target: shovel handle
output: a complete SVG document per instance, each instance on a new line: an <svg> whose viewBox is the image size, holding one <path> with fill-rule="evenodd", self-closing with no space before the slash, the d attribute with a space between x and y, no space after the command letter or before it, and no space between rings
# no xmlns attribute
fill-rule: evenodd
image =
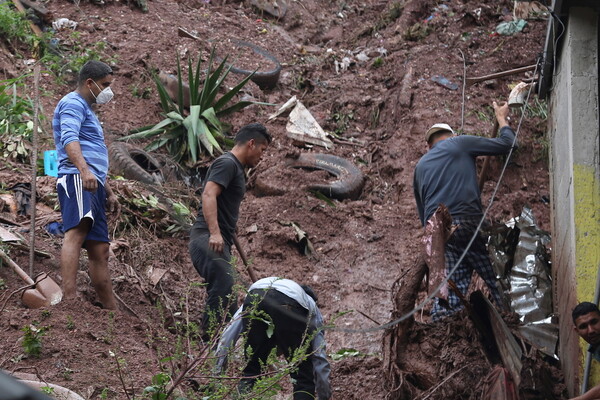
<svg viewBox="0 0 600 400"><path fill-rule="evenodd" d="M484 162L479 176L479 182L478 182L480 193L482 190L487 177L487 173L489 168L490 160L491 156L485 156ZM497 119L495 119L493 129L490 136L491 137L493 138L497 136L497 134L499 127L499 123Z"/></svg>
<svg viewBox="0 0 600 400"><path fill-rule="evenodd" d="M10 266L27 284L31 285L35 283L26 273L26 272L21 269L13 260L9 258L7 254L1 249L0 250L0 258Z"/></svg>
<svg viewBox="0 0 600 400"><path fill-rule="evenodd" d="M236 235L233 236L233 241L236 248L243 262L247 269L249 275L252 281L255 282L258 280L254 270L250 264L248 262L245 254L242 248Z"/></svg>

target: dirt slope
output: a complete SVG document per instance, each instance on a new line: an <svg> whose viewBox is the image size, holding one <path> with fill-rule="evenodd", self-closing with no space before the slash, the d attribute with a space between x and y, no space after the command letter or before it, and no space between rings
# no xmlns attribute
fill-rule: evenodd
<svg viewBox="0 0 600 400"><path fill-rule="evenodd" d="M238 38L261 45L274 54L284 66L278 87L265 93L251 83L244 94L260 101L280 104L296 94L324 128L343 137L330 152L354 161L367 177L362 196L356 201L335 201L333 206L299 188L310 179L322 179L322 175L283 170L286 157L299 151L285 135L285 116L266 124L276 139L255 173L266 179L287 183L289 190L284 195L259 197L250 189L243 204L238 228L240 240L260 277L279 275L311 284L319 295L326 320L350 310L334 323L341 328L367 328L388 321L391 309L391 285L411 255L418 251L419 226L412 194L412 172L417 161L426 151L422 133L433 123L444 122L461 129L463 52L469 77L534 64L543 44L546 21L530 20L524 32L509 36L491 34L498 23L511 18L511 1L408 1L404 6L386 1L290 1L288 13L282 20L271 19L246 3L153 0L146 15L117 0L101 7L83 2L78 5L57 0L46 3L54 15L79 22L77 39L67 30L55 34L65 46L76 43L89 50L104 42L103 54L115 64L115 100L97 111L111 142L131 129L158 121L160 111L155 89L146 98L138 97L146 89L154 89L147 67L175 72L175 55L195 58L199 49L206 57L210 40L221 43L228 38ZM159 361L173 335L163 327L173 325L170 312L189 312L190 321L200 319L204 290L189 283L200 281L187 255L187 239L182 231L172 237L164 231L168 224L166 212L149 216L131 214L114 223L115 241L111 268L117 292L141 319L122 312L115 316L86 303L63 303L48 310L26 310L13 296L0 316L0 339L4 344L0 367L9 370L34 367L46 380L72 388L88 398L126 398L117 371L114 353L126 362L125 382L138 393L160 369ZM541 228L549 229L548 184L543 122L538 115L528 114L520 128L520 147L508 168L490 212L490 220L499 221L518 215L525 204L531 206ZM360 355L331 363L335 398L380 399L385 397L381 372L381 332L349 333L334 329L326 335L331 354L345 348L358 349ZM474 85L466 90L463 132L488 135L491 128L490 101L506 99L513 77ZM20 328L36 321L48 327L40 359L22 357ZM58 258L61 240L39 229L36 245L54 256L52 260L39 258L36 270L47 270L59 282ZM44 75L42 101L48 122L56 102L73 88ZM249 121L265 122L275 108L252 106L230 120L234 131ZM26 167L3 162L0 171L0 181L7 187L29 180ZM0 79L26 72L21 59L10 56L7 46L0 54ZM307 233L315 249L314 257L306 257L298 248L291 222L295 222ZM117 190L123 202L146 189L135 183L117 182ZM7 268L1 268L0 276L6 283L5 294L22 284ZM502 164L496 160L484 190L483 199L488 200ZM176 187L173 191L193 208L199 206L193 192ZM147 276L149 266L169 271L153 286ZM438 74L459 86L453 91L430 80ZM27 265L27 252L11 249L11 254L19 264ZM86 274L81 273L80 290L92 301ZM178 26L195 33L202 41L177 36ZM52 181L44 177L40 184L45 192L52 192ZM361 51L368 59L360 62ZM345 68L344 56L351 61ZM347 144L351 138L360 144Z"/></svg>

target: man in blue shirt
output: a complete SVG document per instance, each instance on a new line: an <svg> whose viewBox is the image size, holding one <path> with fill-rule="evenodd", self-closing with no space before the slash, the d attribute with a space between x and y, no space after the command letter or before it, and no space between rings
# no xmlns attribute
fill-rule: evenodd
<svg viewBox="0 0 600 400"><path fill-rule="evenodd" d="M475 231L483 215L476 169L476 156L508 154L512 147L516 147L515 134L508 124L508 104L497 105L495 101L493 105L500 130L500 137L490 138L466 135L456 136L448 124L435 124L426 133L425 137L429 150L419 161L415 169L413 188L420 220L424 227L440 204L444 204L449 210L454 224L459 226L445 245L445 258L447 270L453 269L474 234L476 237L460 265L450 277L464 295L467 292L474 269L486 283L496 304L503 310L504 305L499 291L483 237ZM455 292L450 290L448 298L448 308L436 298L432 313L433 320L437 320L442 316L451 314L462 308L459 298Z"/></svg>
<svg viewBox="0 0 600 400"><path fill-rule="evenodd" d="M113 95L110 86L113 80L112 70L107 64L97 61L89 61L80 69L77 89L63 97L56 106L53 118L53 130L58 159L58 172L57 189L65 233L61 254L62 285L65 299L76 298L76 280L81 248L85 247L88 253L90 277L101 305L107 309L117 309L108 268L109 242L105 208L117 212L120 204L107 183L108 163L108 154L101 125L91 107L93 103L104 104L110 101Z"/></svg>
<svg viewBox="0 0 600 400"><path fill-rule="evenodd" d="M307 339L311 341L304 357L299 360L299 365L290 374L293 380L293 400L326 400L331 398L331 389L329 380L330 366L326 358L322 315L316 304L316 296L310 287L300 285L292 280L275 277L268 277L257 281L252 285L242 307L238 309L233 318L223 333L216 352L217 359L216 372L221 374L226 367L228 354L233 348L242 332L247 332L247 340L244 348L247 361L242 373L243 377L237 389L242 393L250 391L261 374L261 368L267 365L268 358L272 350L277 347L289 361L293 358L295 353Z"/></svg>
<svg viewBox="0 0 600 400"><path fill-rule="evenodd" d="M575 307L572 312L572 318L575 330L580 337L590 344L588 351L590 352L593 359L600 362L600 310L596 304L589 302L582 302ZM576 397L570 400L589 400L600 399L600 385L597 385L585 393L580 396Z"/></svg>

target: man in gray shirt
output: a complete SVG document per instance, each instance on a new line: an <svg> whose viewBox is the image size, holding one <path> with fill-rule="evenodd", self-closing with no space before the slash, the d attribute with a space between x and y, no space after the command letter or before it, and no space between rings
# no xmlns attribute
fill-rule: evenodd
<svg viewBox="0 0 600 400"><path fill-rule="evenodd" d="M420 219L424 227L440 204L444 204L449 210L455 224L460 226L446 244L445 251L446 267L448 271L456 264L474 234L483 214L476 170L476 156L508 154L512 147L516 145L514 132L509 126L507 121L509 110L507 103L499 105L494 102L493 106L500 130L500 136L496 138L488 138L466 135L456 136L448 124L435 124L426 133L425 137L429 150L419 161L415 169L413 188ZM478 232L473 243L467 252L460 266L456 269L451 278L463 294L467 292L474 269L486 283L497 305L502 309L504 308L483 237ZM459 298L456 293L450 291L448 300L449 308L445 306L436 298L431 317L436 320L445 315L449 315L462 308Z"/></svg>
<svg viewBox="0 0 600 400"><path fill-rule="evenodd" d="M256 122L242 127L235 137L235 144L232 150L216 159L210 167L204 180L202 194L202 206L190 233L189 253L195 268L207 283L207 298L202 321L203 340L208 342L211 337L211 330L221 323L230 319L237 308L236 298L230 298L234 281L235 270L231 264L231 248L239 214L240 205L246 190L244 167L255 167L271 141L271 137L264 126Z"/></svg>
<svg viewBox="0 0 600 400"><path fill-rule="evenodd" d="M307 353L294 371L290 374L293 379L294 400L312 400L316 398L326 400L331 398L331 389L329 381L330 366L326 358L322 315L316 304L316 296L310 287L300 285L292 280L275 277L268 277L255 282L251 287L242 307L240 307L223 333L216 352L218 359L216 367L218 373L222 373L226 367L228 354L232 349L242 332L247 332L247 342L244 348L247 360L238 389L242 393L250 391L261 372L261 365L267 365L267 359L273 348L278 347L288 360L292 359L296 350L300 348L307 339L311 340ZM270 325L263 321L270 318Z"/></svg>

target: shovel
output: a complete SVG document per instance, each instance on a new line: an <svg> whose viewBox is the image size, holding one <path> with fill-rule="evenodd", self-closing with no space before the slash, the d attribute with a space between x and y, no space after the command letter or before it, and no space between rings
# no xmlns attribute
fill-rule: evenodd
<svg viewBox="0 0 600 400"><path fill-rule="evenodd" d="M49 277L47 273L43 272L35 276L35 280L33 280L11 259L0 248L0 258L10 266L31 288L26 289L22 294L21 299L25 306L35 309L58 304L61 300L63 295L62 291L57 283Z"/></svg>

